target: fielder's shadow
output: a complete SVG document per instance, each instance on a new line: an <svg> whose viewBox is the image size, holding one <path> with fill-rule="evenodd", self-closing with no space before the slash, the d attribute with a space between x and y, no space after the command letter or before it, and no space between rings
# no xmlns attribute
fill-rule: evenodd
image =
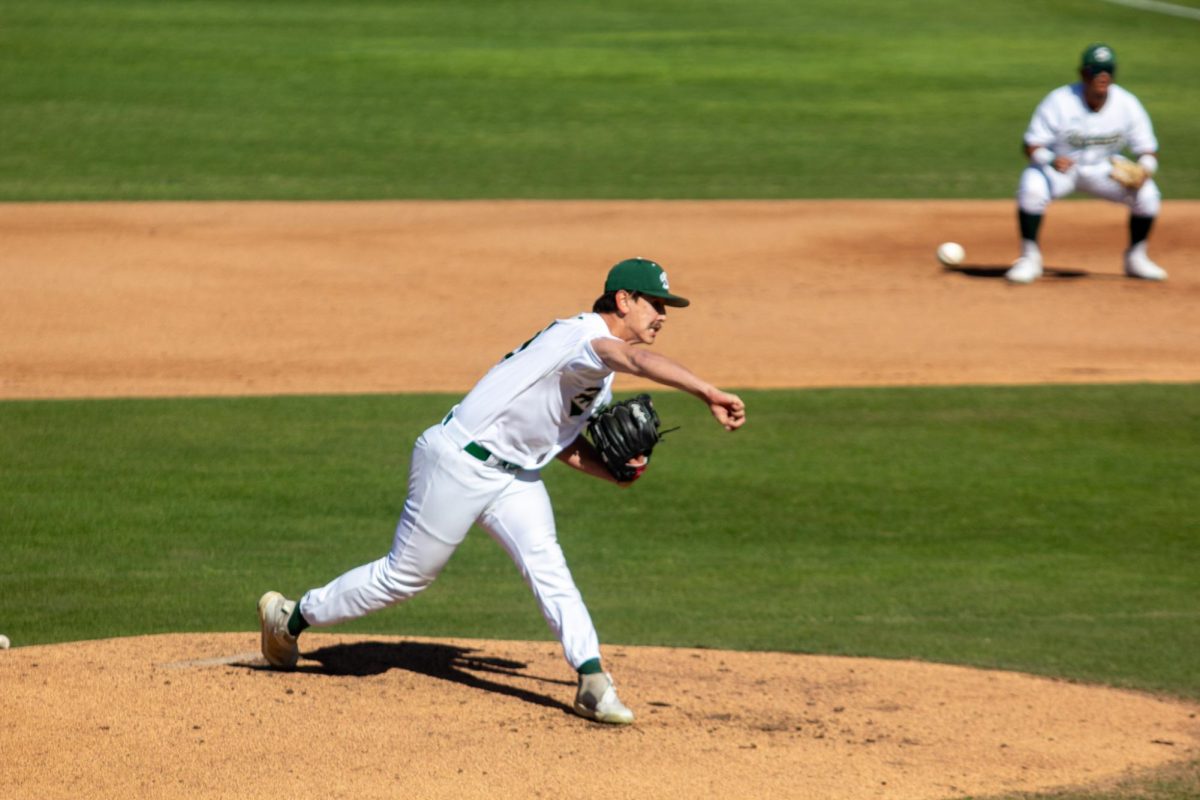
<svg viewBox="0 0 1200 800"><path fill-rule="evenodd" d="M532 675L524 671L528 665L518 661L477 655L478 650L456 646L421 642L385 642L366 641L333 645L302 653L305 660L318 662L319 666L301 662L295 672L334 676L363 677L382 674L393 669L399 669L518 699L536 705L573 713L571 706L540 693L485 678L488 674L574 687L575 682ZM265 664L246 666L266 669Z"/></svg>
<svg viewBox="0 0 1200 800"><path fill-rule="evenodd" d="M1011 265L975 265L966 264L955 266L945 266L943 271L962 274L972 278L1003 279ZM1045 266L1042 279L1065 279L1069 280L1086 278L1103 280L1119 278L1123 276L1090 272L1086 270L1060 268Z"/></svg>

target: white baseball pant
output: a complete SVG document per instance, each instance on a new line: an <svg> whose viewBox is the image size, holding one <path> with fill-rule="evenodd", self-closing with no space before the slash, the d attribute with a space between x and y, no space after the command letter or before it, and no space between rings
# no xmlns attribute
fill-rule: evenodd
<svg viewBox="0 0 1200 800"><path fill-rule="evenodd" d="M1028 166L1022 173L1017 194L1018 205L1023 212L1035 215L1043 215L1051 202L1077 191L1086 193L1095 197L1126 205L1134 216L1154 217L1158 215L1161 203L1161 193L1153 180L1149 180L1137 191L1128 189L1109 177L1111 167L1107 162L1095 165L1085 166L1076 165L1065 173L1061 173L1049 166L1042 167Z"/></svg>
<svg viewBox="0 0 1200 800"><path fill-rule="evenodd" d="M575 668L600 656L597 633L558 543L552 506L538 471L510 471L482 462L463 450L467 435L454 419L431 427L418 438L412 453L407 496L389 554L375 561L352 569L321 588L310 590L300 600L301 615L313 626L327 626L360 617L411 598L433 582L475 522L479 524L509 553L537 600L545 620L561 642L566 660Z"/></svg>

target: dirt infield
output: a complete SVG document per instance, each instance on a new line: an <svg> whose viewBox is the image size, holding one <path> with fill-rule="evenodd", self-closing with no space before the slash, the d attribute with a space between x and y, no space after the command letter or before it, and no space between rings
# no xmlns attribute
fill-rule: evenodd
<svg viewBox="0 0 1200 800"><path fill-rule="evenodd" d="M1000 276L1015 250L1015 212L1008 202L796 202L0 204L0 398L222 395L464 390L499 356L557 316L588 308L610 263L633 254L659 259L693 307L672 314L658 346L728 387L773 387L1200 380L1200 203L1167 203L1151 251L1172 276L1164 285L1122 278L1123 211L1107 204L1071 202L1054 206L1044 228L1049 277L1027 288L1008 286ZM18 798L101 797L654 797L941 798L1105 783L1175 761L1200 758L1200 708L1181 702L1018 675L906 662L612 646L604 654L639 722L626 730L589 724L569 713L573 682L556 645L305 634L299 673L266 672L256 657L253 598L247 598L247 633L134 638L0 651L0 796ZM946 272L932 257L942 239L966 245L966 267Z"/></svg>
<svg viewBox="0 0 1200 800"><path fill-rule="evenodd" d="M332 204L126 204L0 205L0 397L392 392L467 389L496 358L558 316L589 308L609 264L631 254L654 257L666 265L676 291L695 300L692 307L672 314L659 346L726 386L761 387L1124 381L1195 381L1200 374L1200 241L1200 202L1166 204L1151 251L1172 274L1166 285L1123 279L1124 210L1110 204L1068 201L1052 208L1044 228L1049 278L1031 286L1008 286L998 275L1016 253L1015 212L1007 202L745 202L712 203L475 202ZM965 244L969 272L945 273L934 260L935 245L946 238Z"/></svg>

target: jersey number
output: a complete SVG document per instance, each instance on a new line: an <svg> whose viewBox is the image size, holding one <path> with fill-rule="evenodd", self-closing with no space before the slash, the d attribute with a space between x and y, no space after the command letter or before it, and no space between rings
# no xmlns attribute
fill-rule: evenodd
<svg viewBox="0 0 1200 800"><path fill-rule="evenodd" d="M602 388L598 386L589 388L581 392L572 398L570 416L574 417L582 415L589 409Z"/></svg>

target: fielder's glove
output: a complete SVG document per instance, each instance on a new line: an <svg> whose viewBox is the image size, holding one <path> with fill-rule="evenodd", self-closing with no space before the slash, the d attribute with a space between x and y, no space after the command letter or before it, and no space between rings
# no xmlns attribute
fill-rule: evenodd
<svg viewBox="0 0 1200 800"><path fill-rule="evenodd" d="M1110 160L1112 167L1110 174L1111 178L1126 188L1132 190L1139 190L1148 178L1149 174L1143 166L1120 156L1112 156Z"/></svg>
<svg viewBox="0 0 1200 800"><path fill-rule="evenodd" d="M645 469L645 465L635 467L628 464L630 460L643 456L648 459L654 447L660 439L660 421L648 394L642 394L635 397L609 406L601 411L589 422L588 431L591 441L609 472L619 483L628 483L637 479Z"/></svg>

